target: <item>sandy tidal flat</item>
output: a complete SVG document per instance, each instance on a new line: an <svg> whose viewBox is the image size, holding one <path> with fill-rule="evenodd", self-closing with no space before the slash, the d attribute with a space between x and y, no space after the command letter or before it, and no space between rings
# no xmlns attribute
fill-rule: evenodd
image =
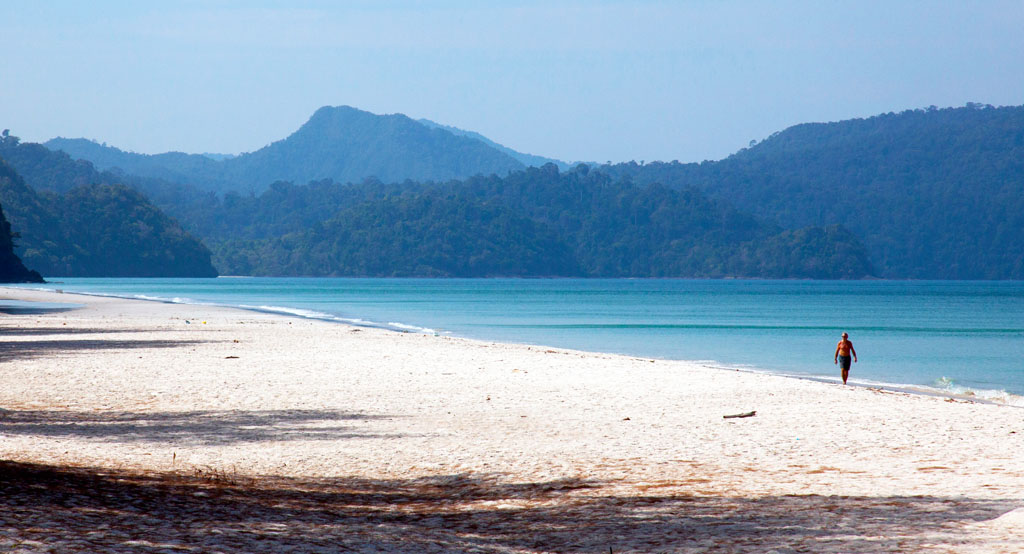
<svg viewBox="0 0 1024 554"><path fill-rule="evenodd" d="M401 333L227 309L6 289L0 298L83 304L85 308L54 314L0 316L0 551L37 552L57 550L244 552L300 551L515 552L770 552L1024 552L1024 409L703 367L695 364ZM825 344L822 363L830 363L831 344ZM753 418L722 418L754 410Z"/></svg>

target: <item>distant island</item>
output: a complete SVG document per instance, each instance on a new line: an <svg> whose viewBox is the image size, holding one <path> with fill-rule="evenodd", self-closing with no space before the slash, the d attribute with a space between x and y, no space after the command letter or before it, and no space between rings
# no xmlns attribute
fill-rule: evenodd
<svg viewBox="0 0 1024 554"><path fill-rule="evenodd" d="M971 105L962 108L909 110L860 120L792 126L721 161L686 164L671 162L575 165L512 151L475 133L401 115L377 115L344 106L321 108L292 135L255 152L233 156L172 153L144 156L83 139L53 139L44 146L7 141L0 153L25 182L9 177L0 185L0 199L23 238L22 256L46 274L93 275L119 266L111 259L95 265L96 252L71 245L76 210L57 214L31 195L45 195L58 205L117 198L150 207L156 219L142 227L134 223L139 211L105 210L106 227L141 240L140 229L164 229L147 248L171 242L192 253L171 255L163 266L147 255L128 265L136 269L150 264L154 274L169 274L187 265L191 274L398 276L443 276L769 278L852 279L870 277L932 279L1024 279L1024 167L1024 108Z"/></svg>

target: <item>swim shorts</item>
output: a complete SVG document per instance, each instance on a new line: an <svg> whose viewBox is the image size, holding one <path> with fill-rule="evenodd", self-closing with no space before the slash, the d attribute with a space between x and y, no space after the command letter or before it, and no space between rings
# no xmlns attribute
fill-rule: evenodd
<svg viewBox="0 0 1024 554"><path fill-rule="evenodd" d="M840 364L841 369L845 370L849 370L851 366L851 356L838 356L839 366Z"/></svg>

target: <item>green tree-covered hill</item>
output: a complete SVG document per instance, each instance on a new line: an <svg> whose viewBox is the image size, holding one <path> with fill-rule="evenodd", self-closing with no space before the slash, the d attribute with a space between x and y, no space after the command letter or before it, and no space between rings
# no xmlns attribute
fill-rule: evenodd
<svg viewBox="0 0 1024 554"><path fill-rule="evenodd" d="M0 207L0 282L11 283L30 282L34 283L43 282L41 275L33 270L29 270L15 253L15 241L20 235L13 231L9 222L5 217L2 207ZM13 173L4 161L0 158L0 175Z"/></svg>
<svg viewBox="0 0 1024 554"><path fill-rule="evenodd" d="M504 177L492 176L440 183L385 184L374 180L344 185L325 180L304 185L278 182L260 196L229 195L201 209L181 207L180 218L208 240L221 273L267 275L437 276L768 277L791 278L859 278L873 274L867 256L856 237L839 226L791 231L763 223L693 189L679 191L656 185L639 187L581 167L567 173L551 165L514 172Z"/></svg>
<svg viewBox="0 0 1024 554"><path fill-rule="evenodd" d="M1024 107L993 107L971 104L964 108L914 110L840 122L796 125L722 161L697 164L664 163L607 165L601 170L642 183L658 182L674 188L692 187L788 228L841 224L861 238L881 276L896 278L945 279L1024 279Z"/></svg>
<svg viewBox="0 0 1024 554"><path fill-rule="evenodd" d="M12 225L21 234L16 251L27 265L48 276L216 276L216 271L210 261L210 252L203 244L183 230L180 225L153 205L138 191L122 184L105 183L89 164L73 161L64 154L51 152L39 145L21 144L15 136L4 136L0 143L0 159L10 156L30 170L37 179L74 184L70 187L59 186L63 193L48 190L38 191L28 185L10 164L0 162L0 200Z"/></svg>

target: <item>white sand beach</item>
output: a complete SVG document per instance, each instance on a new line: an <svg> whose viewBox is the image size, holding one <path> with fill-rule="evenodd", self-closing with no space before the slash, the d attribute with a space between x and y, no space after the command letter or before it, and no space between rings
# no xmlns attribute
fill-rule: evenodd
<svg viewBox="0 0 1024 554"><path fill-rule="evenodd" d="M376 552L1024 552L1024 412L1021 408L703 367L696 364L395 332L229 309L0 288L0 298L84 304L82 309L52 314L0 315L0 474L0 551L179 552ZM754 410L754 417L723 419Z"/></svg>

